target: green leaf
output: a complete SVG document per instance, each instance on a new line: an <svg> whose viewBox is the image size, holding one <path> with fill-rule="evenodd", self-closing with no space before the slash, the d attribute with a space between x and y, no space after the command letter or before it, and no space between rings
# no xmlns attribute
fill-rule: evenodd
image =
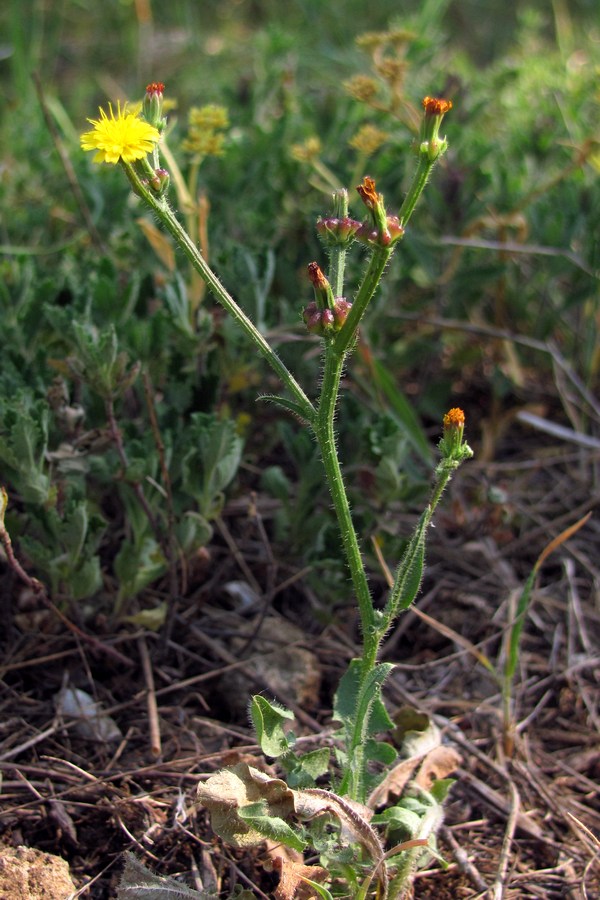
<svg viewBox="0 0 600 900"><path fill-rule="evenodd" d="M117 891L117 900L216 900L217 894L193 890L169 877L160 876L153 873L137 860L133 854L126 852L124 870Z"/></svg>
<svg viewBox="0 0 600 900"><path fill-rule="evenodd" d="M377 741L370 739L366 745L366 754L370 760L381 763L386 766L393 764L396 760L398 755L396 750L390 743L383 741Z"/></svg>
<svg viewBox="0 0 600 900"><path fill-rule="evenodd" d="M114 565L115 573L119 580L119 602L137 595L143 588L150 584L164 573L166 564L161 548L153 537L146 535L140 541L135 543L128 541L124 542L115 559Z"/></svg>
<svg viewBox="0 0 600 900"><path fill-rule="evenodd" d="M386 825L389 831L393 832L395 841L400 836L402 840L409 840L419 834L421 826L421 816L416 812L401 806L395 806L385 810L383 813L373 818L372 823Z"/></svg>
<svg viewBox="0 0 600 900"><path fill-rule="evenodd" d="M250 711L258 742L264 754L269 757L276 758L288 752L290 748L290 741L283 729L284 723L294 719L294 714L290 711L274 702L270 702L261 695L256 695L252 698Z"/></svg>
<svg viewBox="0 0 600 900"><path fill-rule="evenodd" d="M263 800L238 809L238 816L255 830L265 837L285 845L301 853L306 845L306 840L301 839L295 831L284 820L277 816L268 814L267 805Z"/></svg>
<svg viewBox="0 0 600 900"><path fill-rule="evenodd" d="M333 712L334 719L344 724L352 721L356 711L360 681L360 669L361 663L360 659L354 658L350 663L346 671L342 677L334 697Z"/></svg>
<svg viewBox="0 0 600 900"><path fill-rule="evenodd" d="M86 542L88 526L87 502L79 502L65 521L62 533L63 539L67 550L70 567L76 567Z"/></svg>
<svg viewBox="0 0 600 900"><path fill-rule="evenodd" d="M342 755L337 758L342 764L343 776L340 788L341 793L349 793L353 798L362 801L373 778L369 773L369 761L378 761L380 754L385 753L391 758L391 751L381 751L380 742L368 740L378 734L389 730L394 726L381 698L381 687L394 665L387 663L380 663L371 670L361 683L361 660L355 658L350 664L340 683L334 699L334 718L342 722L344 745L342 749L346 753L346 757L342 762Z"/></svg>
<svg viewBox="0 0 600 900"><path fill-rule="evenodd" d="M386 608L386 614L392 622L397 613L410 607L416 598L422 581L425 555L426 532L431 518L431 512L428 508L420 518L415 528L403 557L398 566L395 576L394 582Z"/></svg>
<svg viewBox="0 0 600 900"><path fill-rule="evenodd" d="M47 505L52 489L50 478L46 473L47 465L45 456L48 446L48 410L45 403L34 403L31 394L24 392L9 402L3 412L2 429L4 433L0 438L0 458L12 472L8 473L13 486L21 495L24 501L33 505Z"/></svg>
<svg viewBox="0 0 600 900"><path fill-rule="evenodd" d="M318 895L326 900L333 900L333 896L327 889L315 882L309 879L304 878L303 882L311 887Z"/></svg>
<svg viewBox="0 0 600 900"><path fill-rule="evenodd" d="M438 804L442 805L446 799L453 785L456 783L456 779L448 778L441 779L434 781L430 789L431 794Z"/></svg>
<svg viewBox="0 0 600 900"><path fill-rule="evenodd" d="M537 573L537 569L535 566L531 571L520 595L517 605L515 618L511 624L508 646L508 650L504 676L506 681L511 681L515 674L518 662L520 641Z"/></svg>
<svg viewBox="0 0 600 900"><path fill-rule="evenodd" d="M196 413L191 416L191 425L185 441L192 447L185 454L182 460L183 489L197 501L200 513L207 519L213 518L218 514L222 501L222 492L228 485L236 474L240 462L243 443L241 439L236 433L234 423L230 420L219 420L212 416L201 413Z"/></svg>
<svg viewBox="0 0 600 900"><path fill-rule="evenodd" d="M295 401L275 395L263 394L265 395L260 395L259 399L265 401L274 403L291 413L303 424L307 424L311 421L311 417L307 414L309 411Z"/></svg>
<svg viewBox="0 0 600 900"><path fill-rule="evenodd" d="M81 600L93 596L102 586L102 575L99 558L96 556L82 562L77 569L70 573L66 587L70 595L73 600Z"/></svg>
<svg viewBox="0 0 600 900"><path fill-rule="evenodd" d="M389 370L378 360L372 359L373 371L376 384L384 394L390 405L392 412L402 426L407 437L426 465L431 466L433 457L431 447L412 406L398 387Z"/></svg>
<svg viewBox="0 0 600 900"><path fill-rule="evenodd" d="M331 754L328 747L322 747L318 750L314 750L299 757L293 757L293 765L290 765L287 759L281 761L285 766L287 774L287 783L292 788L299 788L312 787L317 779L326 774L329 770L329 764L331 760Z"/></svg>

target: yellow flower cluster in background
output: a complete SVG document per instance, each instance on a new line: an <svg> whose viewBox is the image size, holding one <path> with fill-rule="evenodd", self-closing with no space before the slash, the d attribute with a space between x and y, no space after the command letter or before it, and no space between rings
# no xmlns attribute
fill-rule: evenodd
<svg viewBox="0 0 600 900"><path fill-rule="evenodd" d="M291 157L298 162L310 163L316 159L321 152L322 147L320 139L315 136L311 136L304 143L291 145L290 152Z"/></svg>
<svg viewBox="0 0 600 900"><path fill-rule="evenodd" d="M184 151L197 156L221 156L224 152L225 131L229 128L229 119L227 110L223 107L212 104L201 107L192 107L189 113L188 122L188 132L181 145Z"/></svg>
<svg viewBox="0 0 600 900"><path fill-rule="evenodd" d="M367 156L374 154L389 138L389 133L370 124L364 124L358 131L349 142L349 146L359 151Z"/></svg>

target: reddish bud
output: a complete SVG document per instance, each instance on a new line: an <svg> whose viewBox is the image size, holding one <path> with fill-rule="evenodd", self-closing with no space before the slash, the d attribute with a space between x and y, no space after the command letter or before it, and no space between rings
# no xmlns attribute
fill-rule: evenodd
<svg viewBox="0 0 600 900"><path fill-rule="evenodd" d="M334 329L336 332L340 330L346 321L348 314L352 306L352 304L344 298L337 298L334 303L333 311Z"/></svg>
<svg viewBox="0 0 600 900"><path fill-rule="evenodd" d="M329 309L324 309L321 313L321 321L324 333L334 330L334 326L335 322L333 310Z"/></svg>
<svg viewBox="0 0 600 900"><path fill-rule="evenodd" d="M170 176L167 170L163 168L157 168L155 171L155 175L149 182L150 185L155 192L161 196L165 194L168 189L170 182Z"/></svg>
<svg viewBox="0 0 600 900"><path fill-rule="evenodd" d="M404 235L405 231L397 216L387 216L385 229L381 231L373 227L371 223L364 223L356 233L356 239L365 245L388 247L401 239Z"/></svg>
<svg viewBox="0 0 600 900"><path fill-rule="evenodd" d="M313 300L303 311L303 319L308 331L315 334L322 334L321 315L321 311Z"/></svg>
<svg viewBox="0 0 600 900"><path fill-rule="evenodd" d="M303 319L307 328L310 333L322 336L332 335L340 331L345 322L352 305L343 298L339 298L334 301L332 308L319 309L316 303L313 301L307 305L303 312Z"/></svg>
<svg viewBox="0 0 600 900"><path fill-rule="evenodd" d="M331 217L327 217L318 220L316 227L320 236L328 246L334 246L341 247L348 246L352 241L356 233L361 226L361 223L348 217L339 218Z"/></svg>

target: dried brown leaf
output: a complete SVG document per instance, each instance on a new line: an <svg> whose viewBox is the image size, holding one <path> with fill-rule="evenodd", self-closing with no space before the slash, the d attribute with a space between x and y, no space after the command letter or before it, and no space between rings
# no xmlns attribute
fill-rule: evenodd
<svg viewBox="0 0 600 900"><path fill-rule="evenodd" d="M457 752L450 747L444 746L439 746L428 753L423 761L413 782L419 787L427 791L431 790L432 785L435 781L446 778L454 772L460 764L461 758Z"/></svg>
<svg viewBox="0 0 600 900"><path fill-rule="evenodd" d="M294 794L283 780L271 777L244 763L239 763L234 766L221 770L206 781L199 784L197 791L199 802L209 810L214 831L227 841L236 846L253 846L263 842L264 836L240 818L237 812L239 808L260 801L266 801L270 815L284 819L288 818L295 811Z"/></svg>

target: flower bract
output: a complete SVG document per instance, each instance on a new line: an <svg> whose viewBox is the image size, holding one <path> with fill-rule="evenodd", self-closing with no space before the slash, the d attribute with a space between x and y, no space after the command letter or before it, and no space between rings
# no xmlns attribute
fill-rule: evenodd
<svg viewBox="0 0 600 900"><path fill-rule="evenodd" d="M99 163L117 164L121 160L128 163L141 159L153 150L160 137L157 129L129 111L126 105L122 108L118 103L116 117L109 103L109 115L100 107L100 118L96 120L88 119L93 129L81 135L81 148L87 151L93 150L97 151L93 161Z"/></svg>

